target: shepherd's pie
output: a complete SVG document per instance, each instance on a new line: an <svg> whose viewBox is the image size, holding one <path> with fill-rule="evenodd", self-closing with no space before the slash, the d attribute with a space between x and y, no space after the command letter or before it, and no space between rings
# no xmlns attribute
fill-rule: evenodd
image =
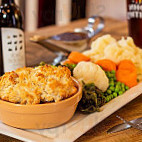
<svg viewBox="0 0 142 142"><path fill-rule="evenodd" d="M77 92L77 89L74 82L71 77L71 73L69 69L65 67L60 66L56 67L49 65L43 65L45 66L40 66L33 68L28 67L20 68L15 71L9 72L0 77L0 99L11 102L15 103L24 104L36 104L50 102L57 102L72 96L73 95Z"/></svg>

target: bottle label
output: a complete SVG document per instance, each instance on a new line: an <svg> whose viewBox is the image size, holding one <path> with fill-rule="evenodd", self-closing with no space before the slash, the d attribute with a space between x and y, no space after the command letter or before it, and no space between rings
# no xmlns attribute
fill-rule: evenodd
<svg viewBox="0 0 142 142"><path fill-rule="evenodd" d="M131 3L128 4L128 10L127 17L128 19L135 18L142 19L142 0L131 0Z"/></svg>
<svg viewBox="0 0 142 142"><path fill-rule="evenodd" d="M25 51L24 38L24 34L22 30L21 29L13 28L1 28L2 46L3 60L4 72L9 72L21 67L24 67L25 65Z"/></svg>

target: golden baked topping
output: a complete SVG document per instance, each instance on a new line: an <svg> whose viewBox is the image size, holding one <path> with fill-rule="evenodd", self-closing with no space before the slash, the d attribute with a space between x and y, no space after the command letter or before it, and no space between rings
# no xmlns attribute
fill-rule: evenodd
<svg viewBox="0 0 142 142"><path fill-rule="evenodd" d="M26 67L18 69L17 70L12 72L6 73L1 77L0 78L0 99L15 103L26 104L36 104L54 101L57 102L63 99L70 97L76 93L77 89L74 82L71 77L71 73L69 69L67 67L57 66L59 67L54 67L50 65L43 65L45 66L41 66L34 68L26 68Z"/></svg>

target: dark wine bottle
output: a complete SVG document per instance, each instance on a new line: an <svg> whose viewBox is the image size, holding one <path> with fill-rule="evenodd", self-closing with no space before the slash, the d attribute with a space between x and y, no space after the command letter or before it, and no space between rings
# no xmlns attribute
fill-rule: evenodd
<svg viewBox="0 0 142 142"><path fill-rule="evenodd" d="M14 1L15 0L2 0L2 2L0 8L0 75L4 74L3 73L12 71L18 68L26 66L25 65L25 50L24 37L23 26L22 15L19 9L16 5Z"/></svg>

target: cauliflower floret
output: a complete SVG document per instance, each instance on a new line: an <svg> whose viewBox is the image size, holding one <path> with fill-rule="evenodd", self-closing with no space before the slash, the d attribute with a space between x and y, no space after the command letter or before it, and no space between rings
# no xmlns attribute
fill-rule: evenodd
<svg viewBox="0 0 142 142"><path fill-rule="evenodd" d="M101 68L101 67L91 62L83 62L85 61L78 63L76 67L74 68L73 72L73 76L79 80L80 82L84 81L86 83L94 83L96 87L97 87L104 92L106 91L109 85L109 81L105 73Z"/></svg>

